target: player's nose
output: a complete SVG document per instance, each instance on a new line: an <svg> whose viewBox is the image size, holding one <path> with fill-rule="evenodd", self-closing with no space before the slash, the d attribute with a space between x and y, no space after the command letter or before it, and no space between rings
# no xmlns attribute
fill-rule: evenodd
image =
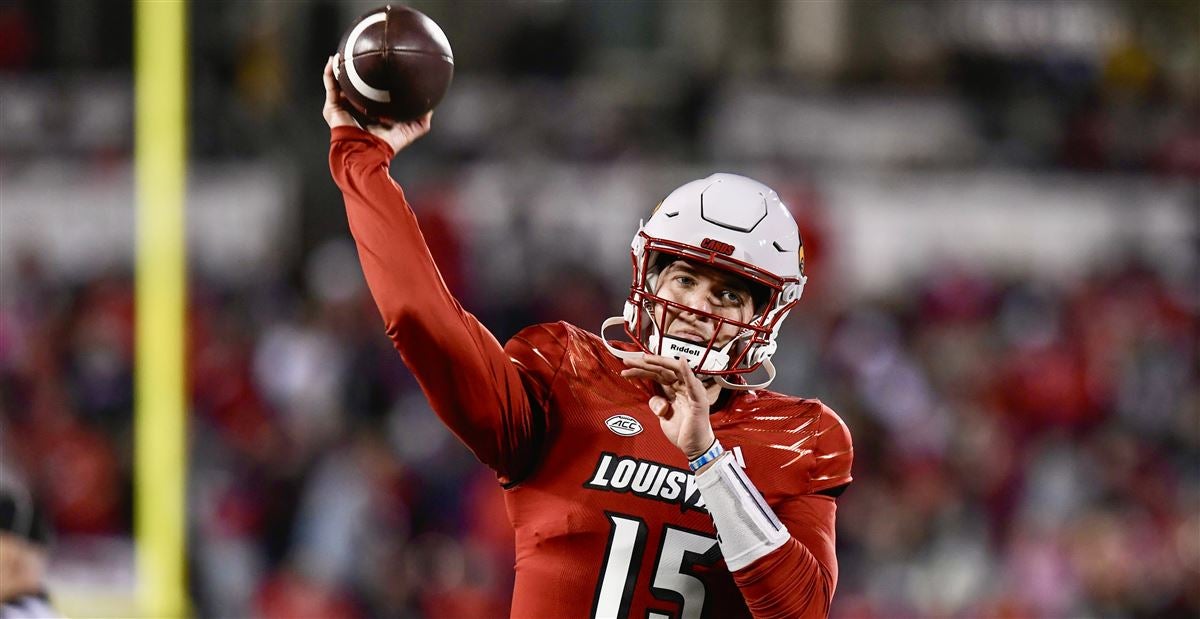
<svg viewBox="0 0 1200 619"><path fill-rule="evenodd" d="M706 313L711 313L713 310L713 305L710 299L710 294L706 291L696 291L692 293L687 301L686 305L697 312L688 312L689 316L697 320L704 321L708 320Z"/></svg>

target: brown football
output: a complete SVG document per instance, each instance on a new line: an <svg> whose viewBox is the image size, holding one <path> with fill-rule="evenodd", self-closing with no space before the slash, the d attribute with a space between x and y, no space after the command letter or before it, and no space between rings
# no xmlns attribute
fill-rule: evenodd
<svg viewBox="0 0 1200 619"><path fill-rule="evenodd" d="M368 12L354 22L343 37L334 58L334 72L341 89L358 113L374 121L404 121L418 118L435 107L445 95L453 76L454 62L448 39L438 25L423 13L405 6L390 5Z"/></svg>

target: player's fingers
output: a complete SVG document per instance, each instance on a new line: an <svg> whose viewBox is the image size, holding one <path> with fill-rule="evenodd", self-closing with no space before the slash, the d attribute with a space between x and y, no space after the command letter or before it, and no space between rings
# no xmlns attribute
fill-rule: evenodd
<svg viewBox="0 0 1200 619"><path fill-rule="evenodd" d="M670 419L672 410L667 399L661 396L653 396L649 402L649 406L652 412L657 416L664 419Z"/></svg>
<svg viewBox="0 0 1200 619"><path fill-rule="evenodd" d="M405 122L401 128L403 132L407 134L412 141L428 133L431 127L432 110L421 117L410 121Z"/></svg>
<svg viewBox="0 0 1200 619"><path fill-rule="evenodd" d="M684 358L677 356L667 356L647 354L643 357L647 362L656 366L672 370L673 371L677 369L679 361Z"/></svg>
<svg viewBox="0 0 1200 619"><path fill-rule="evenodd" d="M674 374L675 370L673 366L663 358L656 358L651 355L644 355L644 356L624 360L626 367L634 367L662 374Z"/></svg>
<svg viewBox="0 0 1200 619"><path fill-rule="evenodd" d="M627 367L632 367L645 368L650 367L645 359L645 355L641 356L621 359L622 361Z"/></svg>
<svg viewBox="0 0 1200 619"><path fill-rule="evenodd" d="M326 95L325 100L326 105L338 105L340 92L333 75L333 57L329 56L323 72L323 83Z"/></svg>
<svg viewBox="0 0 1200 619"><path fill-rule="evenodd" d="M703 384L699 379L685 360L681 359L677 363L678 373L680 374L682 381L686 386L692 398L702 402L706 397L706 390Z"/></svg>
<svg viewBox="0 0 1200 619"><path fill-rule="evenodd" d="M680 381L689 384L695 383L700 386L700 382L686 359L682 357L666 358L665 357L652 361L652 363L658 363L672 372L678 377Z"/></svg>
<svg viewBox="0 0 1200 619"><path fill-rule="evenodd" d="M680 376L686 381L692 379L697 379L692 369L685 359L679 358L675 360L674 365Z"/></svg>
<svg viewBox="0 0 1200 619"><path fill-rule="evenodd" d="M631 368L620 371L620 376L627 378L655 378L655 373L640 369Z"/></svg>
<svg viewBox="0 0 1200 619"><path fill-rule="evenodd" d="M648 379L666 386L674 385L676 381L674 376L656 369L646 368L629 368L621 372L622 376L627 378Z"/></svg>
<svg viewBox="0 0 1200 619"><path fill-rule="evenodd" d="M686 375L681 370L681 366L687 368L687 361L681 357L674 358L654 355L645 355L645 361L648 365L671 375L675 380L683 382L686 380Z"/></svg>

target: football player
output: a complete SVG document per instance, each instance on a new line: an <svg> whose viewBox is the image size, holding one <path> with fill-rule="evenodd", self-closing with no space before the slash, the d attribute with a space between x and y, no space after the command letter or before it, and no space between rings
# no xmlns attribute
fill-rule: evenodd
<svg viewBox="0 0 1200 619"><path fill-rule="evenodd" d="M848 430L834 412L819 402L767 391L780 324L800 297L805 282L802 245L796 225L774 191L748 178L721 173L681 186L663 200L633 239L634 278L623 316L605 321L600 333L619 328L627 337L612 341L565 322L527 327L502 347L486 328L454 299L442 281L403 192L388 174L393 156L430 129L430 115L408 123L360 128L348 112L327 64L324 116L331 129L330 168L341 191L363 270L389 336L443 422L499 478L517 540L512 617L628 617L639 618L826 617L838 577L834 545L835 498L851 480L852 447Z"/></svg>

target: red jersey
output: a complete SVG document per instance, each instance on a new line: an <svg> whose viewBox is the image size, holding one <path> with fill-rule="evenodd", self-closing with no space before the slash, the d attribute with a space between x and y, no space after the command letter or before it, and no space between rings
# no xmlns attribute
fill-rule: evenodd
<svg viewBox="0 0 1200 619"><path fill-rule="evenodd" d="M503 346L452 297L441 280L402 191L387 174L392 152L385 143L356 128L334 128L329 164L345 197L347 213L369 288L383 316L388 335L419 382L437 415L480 460L493 469L505 489L507 510L516 535L516 573L512 617L620 617L647 618L824 617L838 577L834 546L834 498L820 493L849 484L852 449L848 431L837 415L819 402L764 391L727 392L710 417L716 437L729 449L792 536L791 541L733 574L722 560L714 526L683 455L662 433L648 403L657 386L620 377L624 364L608 352L598 336L562 322L528 327Z"/></svg>

